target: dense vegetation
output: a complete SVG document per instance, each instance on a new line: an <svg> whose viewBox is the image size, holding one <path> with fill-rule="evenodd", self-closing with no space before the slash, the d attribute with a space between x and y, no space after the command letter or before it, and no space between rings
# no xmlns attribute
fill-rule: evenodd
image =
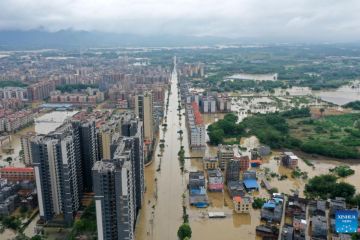
<svg viewBox="0 0 360 240"><path fill-rule="evenodd" d="M261 142L269 145L270 147L275 148L298 146L299 144L297 140L290 137L289 134L289 128L285 116L289 118L299 116L309 116L309 109L304 108L302 109L295 109L283 113L259 114L246 118L241 122L237 124L237 116L231 113L226 115L223 119L216 122L208 127L210 142L213 144L223 143L224 138L248 136L254 135L258 137Z"/></svg>
<svg viewBox="0 0 360 240"><path fill-rule="evenodd" d="M9 87L24 87L28 86L28 85L20 81L13 81L7 80L5 81L0 81L0 88Z"/></svg>
<svg viewBox="0 0 360 240"><path fill-rule="evenodd" d="M0 218L1 225L3 225L3 227L8 228L15 230L19 230L19 229L21 226L21 220L19 218L12 216L4 216Z"/></svg>
<svg viewBox="0 0 360 240"><path fill-rule="evenodd" d="M256 92L267 91L271 91L276 88L286 88L286 86L284 82L280 81L260 81L262 82L251 80L236 80L234 81L229 81L223 82L219 85L220 89L221 89L226 92L237 90L244 91L252 91Z"/></svg>
<svg viewBox="0 0 360 240"><path fill-rule="evenodd" d="M360 110L360 101L355 101L348 103L343 106L346 108L351 108L355 110Z"/></svg>
<svg viewBox="0 0 360 240"><path fill-rule="evenodd" d="M226 139L245 137L254 135L263 143L268 145L273 148L287 148L298 149L308 153L313 153L326 156L345 159L350 158L360 158L360 154L357 148L360 146L360 129L357 123L360 118L360 114L347 114L335 116L329 116L315 120L310 117L310 112L308 108L300 108L280 113L258 114L245 118L242 122L237 123L237 117L233 114L227 114L224 119L212 124L208 127L208 131L211 144L215 144L226 143Z"/></svg>
<svg viewBox="0 0 360 240"><path fill-rule="evenodd" d="M95 208L95 204L93 201L85 210L80 219L75 222L71 233L69 238L70 240L75 239L79 236L81 235L83 236L87 236L87 239L96 239L97 235L96 215Z"/></svg>
<svg viewBox="0 0 360 240"><path fill-rule="evenodd" d="M62 92L74 92L87 89L88 87L92 88L96 88L99 86L96 84L64 84L66 85L61 85L56 87L56 89Z"/></svg>
<svg viewBox="0 0 360 240"><path fill-rule="evenodd" d="M350 184L343 182L337 182L337 177L333 175L324 175L316 176L310 179L309 181L305 186L304 195L310 198L321 199L325 199L339 197L344 197L349 203L352 199L356 191L354 186Z"/></svg>
<svg viewBox="0 0 360 240"><path fill-rule="evenodd" d="M329 169L329 171L335 174L340 177L346 177L354 174L355 172L355 170L351 169L350 166L345 165L342 165L338 166L334 167L336 168Z"/></svg>

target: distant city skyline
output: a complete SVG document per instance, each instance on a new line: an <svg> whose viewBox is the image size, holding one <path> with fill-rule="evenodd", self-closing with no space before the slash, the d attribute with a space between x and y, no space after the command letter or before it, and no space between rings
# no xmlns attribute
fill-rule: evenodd
<svg viewBox="0 0 360 240"><path fill-rule="evenodd" d="M75 1L63 0L44 1L40 0L1 0L0 5L1 12L0 19L0 30L22 30L43 29L51 32L66 29L109 32L114 33L128 33L146 36L151 35L172 35L206 37L222 37L238 39L250 39L276 41L298 41L309 42L316 41L345 42L356 41L360 39L360 15L356 14L360 11L360 2L355 0L338 1L334 0L321 1L301 0L288 1L284 0L271 0L267 1L255 0L225 0L220 2L215 0L176 0L172 1L158 0L117 1L113 0L101 1L90 0L92 1L79 0Z"/></svg>

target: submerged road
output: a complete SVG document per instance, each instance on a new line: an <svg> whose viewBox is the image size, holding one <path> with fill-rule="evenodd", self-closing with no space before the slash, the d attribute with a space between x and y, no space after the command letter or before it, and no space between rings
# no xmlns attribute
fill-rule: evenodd
<svg viewBox="0 0 360 240"><path fill-rule="evenodd" d="M181 144L179 137L178 130L183 129L184 148L188 154L187 133L185 128L184 115L180 121L178 114L178 101L180 97L178 94L178 78L175 66L171 76L171 89L169 99L169 105L165 113L167 127L165 131L161 128L159 137L164 140L165 147L162 152L158 144L155 151L154 162L146 168L145 173L147 191L145 197L144 207L141 211L136 230L136 240L142 240L147 239L162 240L177 239L177 231L182 222L182 195L186 189L186 181L184 176L181 172L177 154L180 148Z"/></svg>

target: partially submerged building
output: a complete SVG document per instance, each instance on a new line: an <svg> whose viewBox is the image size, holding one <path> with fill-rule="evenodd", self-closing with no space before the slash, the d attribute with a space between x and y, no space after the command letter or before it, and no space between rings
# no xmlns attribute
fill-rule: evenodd
<svg viewBox="0 0 360 240"><path fill-rule="evenodd" d="M242 181L238 180L236 181L229 181L227 184L228 191L231 198L235 197L236 196L245 196L246 192Z"/></svg>
<svg viewBox="0 0 360 240"><path fill-rule="evenodd" d="M220 169L209 169L207 173L208 181L208 190L211 191L215 191L222 192L224 185L224 181L222 173Z"/></svg>
<svg viewBox="0 0 360 240"><path fill-rule="evenodd" d="M259 186L257 182L256 171L252 170L248 171L245 171L243 174L243 183L247 191L252 191L257 190L255 191L259 190Z"/></svg>
<svg viewBox="0 0 360 240"><path fill-rule="evenodd" d="M282 158L282 163L285 167L289 168L294 169L298 166L298 163L299 159L298 158L294 153L290 152L284 152L284 156Z"/></svg>
<svg viewBox="0 0 360 240"><path fill-rule="evenodd" d="M199 107L197 103L195 102L191 102L193 103L187 105L186 108L186 117L189 131L189 135L190 147L193 148L201 148L205 147L206 143L205 141L206 131L204 123L200 112L199 111Z"/></svg>
<svg viewBox="0 0 360 240"><path fill-rule="evenodd" d="M189 175L189 198L190 204L199 208L203 208L208 206L208 199L206 191L206 185L204 173L203 171L197 171L195 172L190 172Z"/></svg>
<svg viewBox="0 0 360 240"><path fill-rule="evenodd" d="M219 165L218 164L218 159L215 157L204 157L203 160L204 169L217 169Z"/></svg>
<svg viewBox="0 0 360 240"><path fill-rule="evenodd" d="M235 196L234 198L233 196L234 211L237 213L248 213L250 212L250 208L251 206L252 200L250 196L245 196L243 197L239 196Z"/></svg>
<svg viewBox="0 0 360 240"><path fill-rule="evenodd" d="M273 195L272 199L267 201L263 206L261 210L261 220L263 220L267 222L278 223L280 223L282 218L283 212L283 208L284 200L283 195L279 194L273 194Z"/></svg>

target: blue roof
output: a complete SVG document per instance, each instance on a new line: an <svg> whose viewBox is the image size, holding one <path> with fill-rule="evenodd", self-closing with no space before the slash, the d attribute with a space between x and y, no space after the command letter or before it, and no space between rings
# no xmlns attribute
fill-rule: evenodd
<svg viewBox="0 0 360 240"><path fill-rule="evenodd" d="M194 203L193 205L198 208L206 208L208 205L208 203L204 202L197 202L199 203Z"/></svg>
<svg viewBox="0 0 360 240"><path fill-rule="evenodd" d="M275 207L275 203L271 202L267 202L262 206L265 208L274 209Z"/></svg>
<svg viewBox="0 0 360 240"><path fill-rule="evenodd" d="M244 186L245 184L246 189L259 189L259 186L256 180L254 179L245 179L244 181L243 179Z"/></svg>

